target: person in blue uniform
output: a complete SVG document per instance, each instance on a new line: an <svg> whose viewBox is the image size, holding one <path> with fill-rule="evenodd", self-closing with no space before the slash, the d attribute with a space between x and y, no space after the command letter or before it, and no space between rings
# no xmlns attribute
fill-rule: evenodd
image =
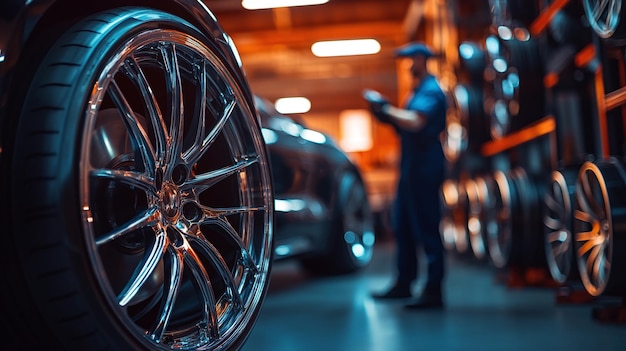
<svg viewBox="0 0 626 351"><path fill-rule="evenodd" d="M401 154L398 185L392 213L392 229L395 237L397 250L396 271L397 275L390 289L382 293L372 294L377 299L407 299L412 297L412 286L418 278L419 247L423 249L428 267L426 283L420 295L404 306L411 309L440 308L444 307L443 284L445 269L445 252L439 229L441 210L439 191L445 175L445 160L439 135L444 131L446 120L447 99L436 78L428 72L426 62L434 53L422 42L413 42L397 49L396 53L398 57L409 58L413 61L410 70L414 80L414 86L403 107L396 107L389 103L381 96L368 99L373 113L378 119L393 126L399 137L401 145Z"/></svg>

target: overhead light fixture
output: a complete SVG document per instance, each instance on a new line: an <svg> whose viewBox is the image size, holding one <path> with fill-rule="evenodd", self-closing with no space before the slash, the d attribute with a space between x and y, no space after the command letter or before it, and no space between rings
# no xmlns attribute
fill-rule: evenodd
<svg viewBox="0 0 626 351"><path fill-rule="evenodd" d="M304 97L286 97L276 100L275 105L276 110L280 113L285 114L291 114L304 113L308 112L311 108L311 101Z"/></svg>
<svg viewBox="0 0 626 351"><path fill-rule="evenodd" d="M311 50L315 56L320 57L349 56L358 55L367 55L379 53L382 47L376 39L353 39L351 40L319 41L315 43L311 46Z"/></svg>
<svg viewBox="0 0 626 351"><path fill-rule="evenodd" d="M242 5L245 9L252 10L264 9L284 7L293 7L300 6L317 5L326 3L330 0L242 0Z"/></svg>

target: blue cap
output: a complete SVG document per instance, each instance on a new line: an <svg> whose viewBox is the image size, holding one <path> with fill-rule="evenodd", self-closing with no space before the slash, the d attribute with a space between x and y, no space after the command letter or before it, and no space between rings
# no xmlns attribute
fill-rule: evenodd
<svg viewBox="0 0 626 351"><path fill-rule="evenodd" d="M425 44L421 42L413 42L397 48L395 52L397 57L412 57L420 55L428 58L434 55L433 54L429 47Z"/></svg>

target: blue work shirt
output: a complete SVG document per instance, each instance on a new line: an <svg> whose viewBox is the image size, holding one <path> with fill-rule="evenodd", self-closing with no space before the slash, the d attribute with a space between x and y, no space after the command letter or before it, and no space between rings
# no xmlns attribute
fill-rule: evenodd
<svg viewBox="0 0 626 351"><path fill-rule="evenodd" d="M418 131L409 131L396 126L396 130L400 137L401 147L400 181L414 182L418 179L426 179L431 177L442 178L445 167L445 160L439 135L444 131L446 124L447 99L445 95L434 76L427 74L414 89L403 108L415 111L427 119L425 127Z"/></svg>

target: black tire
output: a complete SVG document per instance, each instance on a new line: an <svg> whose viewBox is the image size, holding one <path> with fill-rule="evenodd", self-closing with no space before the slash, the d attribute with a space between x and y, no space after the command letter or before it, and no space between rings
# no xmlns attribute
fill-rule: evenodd
<svg viewBox="0 0 626 351"><path fill-rule="evenodd" d="M345 171L339 179L332 229L328 240L329 248L326 252L320 255L303 257L300 261L305 270L315 275L335 275L352 273L361 269L368 265L371 261L373 254L375 240L374 225L374 219L368 202L366 189L360 177L354 171Z"/></svg>
<svg viewBox="0 0 626 351"><path fill-rule="evenodd" d="M478 43L469 41L465 41L460 44L458 49L459 59L459 66L460 70L459 75L459 80L468 85L474 85L481 86L483 79L485 66L487 61L487 58L483 48L482 49Z"/></svg>
<svg viewBox="0 0 626 351"><path fill-rule="evenodd" d="M577 51L590 42L591 36L591 32L583 25L584 11L582 3L575 1L569 1L566 5L554 14L548 27L548 32L550 40L557 46L562 45L573 45ZM544 0L544 7L546 8L556 1L554 0Z"/></svg>
<svg viewBox="0 0 626 351"><path fill-rule="evenodd" d="M545 97L543 81L544 76L542 59L537 41L530 37L528 30L522 27L508 27L502 26L497 29L499 35L491 35L486 40L486 45L489 58L489 63L485 70L484 101L484 110L491 120L491 134L493 139L499 139L530 124L545 116Z"/></svg>
<svg viewBox="0 0 626 351"><path fill-rule="evenodd" d="M84 350L232 350L240 348L252 328L267 289L272 251L273 198L268 159L248 87L237 83L243 75L237 67L230 67L215 43L182 18L160 11L142 8L118 8L85 18L59 38L38 68L24 101L16 121L13 141L5 150L9 159L7 183L0 196L10 209L2 234L7 259L13 264L10 272L4 272L2 314L15 327L17 349Z"/></svg>

